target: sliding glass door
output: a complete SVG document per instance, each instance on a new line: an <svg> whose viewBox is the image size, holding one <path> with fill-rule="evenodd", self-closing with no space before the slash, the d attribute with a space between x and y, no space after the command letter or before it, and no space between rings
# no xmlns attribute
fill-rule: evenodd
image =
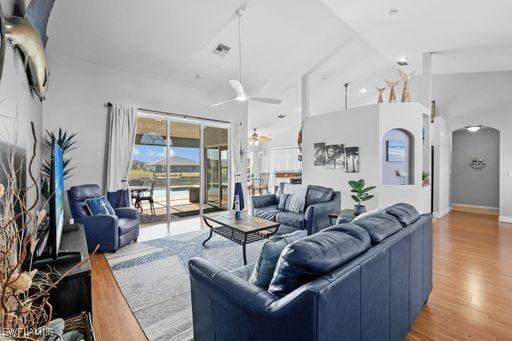
<svg viewBox="0 0 512 341"><path fill-rule="evenodd" d="M228 130L224 128L210 127L205 127L203 132L204 140L204 170L206 178L205 181L205 204L216 208L227 209L228 197L229 177L228 138Z"/></svg>
<svg viewBox="0 0 512 341"><path fill-rule="evenodd" d="M227 209L229 193L230 170L228 152L228 128L213 127L206 122L178 119L164 115L155 115L139 114L129 180L133 203L139 210L142 224L168 223L172 220L198 215L203 211L208 212Z"/></svg>

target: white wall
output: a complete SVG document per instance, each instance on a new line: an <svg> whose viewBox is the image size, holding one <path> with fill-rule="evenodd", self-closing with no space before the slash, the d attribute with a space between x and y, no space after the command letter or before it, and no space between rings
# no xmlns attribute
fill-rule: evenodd
<svg viewBox="0 0 512 341"><path fill-rule="evenodd" d="M234 103L213 108L207 106L217 101L204 93L190 88L182 87L151 78L146 78L130 73L66 57L50 55L49 59L52 66L52 92L44 106L44 129L55 130L60 127L71 132L78 132L78 148L71 153L72 165L76 167L71 178L66 183L66 187L89 183L104 184L107 112L106 101L178 114L185 114L229 121L237 121L242 123L241 130L242 137L247 128L247 104ZM244 184L246 171L243 171L241 180ZM243 159L242 170L246 170L246 161Z"/></svg>
<svg viewBox="0 0 512 341"><path fill-rule="evenodd" d="M28 80L22 58L19 51L13 49L11 44L7 42L3 67L3 72L0 81L0 115L5 115L11 118L6 118L0 117L0 143L10 143L14 141L15 133L17 129L17 145L26 150L28 160L32 155L32 145L33 141L32 136L30 122L33 121L35 125L36 134L39 140L41 135L42 117L42 106L39 100L34 96L29 88ZM12 0L0 0L5 16L11 16L15 1ZM41 155L40 143L37 148L36 160L33 169L35 174L39 174ZM29 201L35 197L32 191L29 196ZM48 97L52 96L53 92L49 92Z"/></svg>
<svg viewBox="0 0 512 341"><path fill-rule="evenodd" d="M445 119L441 117L437 117L432 127L432 144L435 150L434 155L434 214L436 217L440 217L449 212L451 208L451 132Z"/></svg>
<svg viewBox="0 0 512 341"><path fill-rule="evenodd" d="M353 180L365 179L367 185L378 185L380 171L381 167L379 163L379 125L377 105L373 105L353 109L308 117L304 122L303 135L303 183L331 187L341 192L341 208L351 208L355 204L350 197L348 181ZM345 146L359 146L360 173L346 173L344 169L328 169L324 166L314 166L313 157L314 153L313 144L323 142L330 144L345 144ZM365 203L369 209L376 209L378 205L378 194L375 190L376 198Z"/></svg>
<svg viewBox="0 0 512 341"><path fill-rule="evenodd" d="M341 191L342 208L350 208L355 204L350 197L349 180L364 179L368 186L376 185L377 189L373 193L375 198L365 203L369 209L383 208L398 202L407 202L416 206L419 211L423 213L430 212L430 188L421 186L422 152L422 127L423 115L427 109L418 103L378 104L309 117L305 120L304 129L304 140L303 183L327 186ZM414 138L414 185L382 185L382 162L386 159L383 147L385 134L392 129L403 129L409 131ZM314 166L313 155L313 144L323 142L330 144L345 144L345 146L359 146L360 173L346 173L344 169L328 169L324 166Z"/></svg>

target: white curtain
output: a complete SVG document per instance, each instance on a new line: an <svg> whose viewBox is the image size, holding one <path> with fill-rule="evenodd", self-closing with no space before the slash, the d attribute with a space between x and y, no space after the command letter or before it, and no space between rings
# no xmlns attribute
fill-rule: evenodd
<svg viewBox="0 0 512 341"><path fill-rule="evenodd" d="M128 187L126 183L131 164L132 154L135 136L137 117L137 109L134 107L114 104L109 107L108 120L109 137L107 143L107 165L106 186L109 200L114 207L121 207L130 206L130 197Z"/></svg>

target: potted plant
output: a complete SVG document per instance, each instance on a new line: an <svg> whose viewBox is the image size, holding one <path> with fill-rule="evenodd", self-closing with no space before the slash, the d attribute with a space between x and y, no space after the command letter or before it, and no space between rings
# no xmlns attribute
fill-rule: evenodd
<svg viewBox="0 0 512 341"><path fill-rule="evenodd" d="M373 186L365 187L365 180L361 179L357 181L349 181L348 183L351 188L351 194L352 192L351 198L357 203L354 207L354 214L359 215L366 212L366 207L361 203L371 199L375 196L368 193L377 187Z"/></svg>
<svg viewBox="0 0 512 341"><path fill-rule="evenodd" d="M429 186L430 184L430 178L429 180L430 175L429 172L427 172L423 171L422 174L422 184L425 188L425 186Z"/></svg>

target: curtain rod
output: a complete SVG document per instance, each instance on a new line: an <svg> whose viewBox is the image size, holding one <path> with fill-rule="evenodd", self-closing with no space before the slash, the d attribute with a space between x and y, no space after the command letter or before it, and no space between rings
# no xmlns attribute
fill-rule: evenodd
<svg viewBox="0 0 512 341"><path fill-rule="evenodd" d="M162 111L152 109L140 108L136 108L140 111L145 111L145 112L161 114L168 116L172 116L187 119L187 118L201 120L214 122L231 124L231 122L223 120L207 118L192 115L178 114L170 113ZM114 105L110 102L106 102L106 107L111 107Z"/></svg>

